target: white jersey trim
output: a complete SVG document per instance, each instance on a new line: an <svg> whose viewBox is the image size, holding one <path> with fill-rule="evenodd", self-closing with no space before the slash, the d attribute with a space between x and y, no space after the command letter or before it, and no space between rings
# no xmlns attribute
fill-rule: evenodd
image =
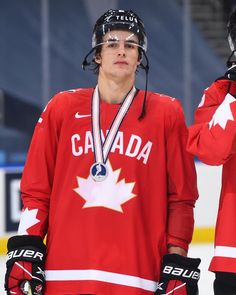
<svg viewBox="0 0 236 295"><path fill-rule="evenodd" d="M154 281L134 276L104 271L92 269L86 270L46 270L45 273L46 277L46 281L77 281L92 280L104 282L109 283L118 284L131 287L134 287L149 291L156 291L158 283Z"/></svg>
<svg viewBox="0 0 236 295"><path fill-rule="evenodd" d="M231 258L236 258L236 247L221 246L217 246L215 247L214 256L228 257Z"/></svg>

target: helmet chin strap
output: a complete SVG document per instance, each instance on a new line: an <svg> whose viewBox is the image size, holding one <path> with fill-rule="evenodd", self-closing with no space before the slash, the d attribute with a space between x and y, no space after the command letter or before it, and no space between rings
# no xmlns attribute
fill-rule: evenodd
<svg viewBox="0 0 236 295"><path fill-rule="evenodd" d="M91 55L94 50L95 50L97 46L96 46L92 48L85 57L82 63L82 69L85 70L87 66L91 65L91 60L89 63L88 59L89 55Z"/></svg>
<svg viewBox="0 0 236 295"><path fill-rule="evenodd" d="M144 118L146 114L146 105L147 89L148 81L149 65L149 61L145 51L143 50L142 49L142 53L146 60L146 65L143 64L143 61L140 65L141 68L144 69L146 77L145 82L145 90L143 102L142 109L140 116L137 118L140 120Z"/></svg>
<svg viewBox="0 0 236 295"><path fill-rule="evenodd" d="M235 52L236 54L236 49L234 49L231 53L226 63L227 68L229 68L234 64L236 63L236 60L232 60L232 58L234 55Z"/></svg>

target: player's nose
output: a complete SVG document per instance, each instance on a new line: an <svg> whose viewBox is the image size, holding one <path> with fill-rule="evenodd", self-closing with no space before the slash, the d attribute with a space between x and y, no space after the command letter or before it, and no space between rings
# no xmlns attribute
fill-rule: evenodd
<svg viewBox="0 0 236 295"><path fill-rule="evenodd" d="M124 42L120 42L119 44L118 51L118 55L121 56L125 56L126 52L125 50L125 46Z"/></svg>

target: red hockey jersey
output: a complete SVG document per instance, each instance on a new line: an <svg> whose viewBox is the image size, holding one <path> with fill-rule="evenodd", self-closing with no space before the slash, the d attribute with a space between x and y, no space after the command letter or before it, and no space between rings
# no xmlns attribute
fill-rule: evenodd
<svg viewBox="0 0 236 295"><path fill-rule="evenodd" d="M223 164L222 181L222 186L216 227L215 242L215 249L214 256L209 267L211 271L231 272L236 272L236 237L235 233L236 225L236 157L236 124L235 120L236 116L236 99L228 92L236 94L236 83L228 80L218 80L212 84L209 88L205 90L202 100L195 114L195 124L189 128L188 150L199 157L205 163L211 165L219 165Z"/></svg>
<svg viewBox="0 0 236 295"><path fill-rule="evenodd" d="M94 89L78 89L57 94L48 104L38 122L33 136L21 183L22 196L24 207L19 228L19 234L47 235L46 295L79 294L113 295L122 294L136 295L153 294L156 289L160 273L161 258L167 251L167 244L177 245L187 250L193 232L193 208L197 196L195 168L192 156L186 152L187 131L181 106L177 100L166 96L152 93L147 94L146 116L142 120L138 120L143 105L144 91L139 91L132 103L120 127L109 154L107 163L108 175L104 181L98 182L93 180L90 175L90 168L94 162L93 134L91 128L91 97ZM120 104L110 104L100 100L100 118L101 138L104 139L119 108Z"/></svg>

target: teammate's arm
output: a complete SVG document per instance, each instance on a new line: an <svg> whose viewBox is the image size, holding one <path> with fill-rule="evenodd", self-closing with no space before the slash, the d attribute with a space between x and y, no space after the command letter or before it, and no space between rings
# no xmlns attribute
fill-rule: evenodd
<svg viewBox="0 0 236 295"><path fill-rule="evenodd" d="M208 88L204 92L201 103L199 105L195 113L194 125L189 127L189 134L187 146L187 150L198 157L203 162L210 165L220 165L225 163L236 151L236 105L236 101L235 97L236 91L236 82L227 78L233 76L227 71L225 75L217 80Z"/></svg>

